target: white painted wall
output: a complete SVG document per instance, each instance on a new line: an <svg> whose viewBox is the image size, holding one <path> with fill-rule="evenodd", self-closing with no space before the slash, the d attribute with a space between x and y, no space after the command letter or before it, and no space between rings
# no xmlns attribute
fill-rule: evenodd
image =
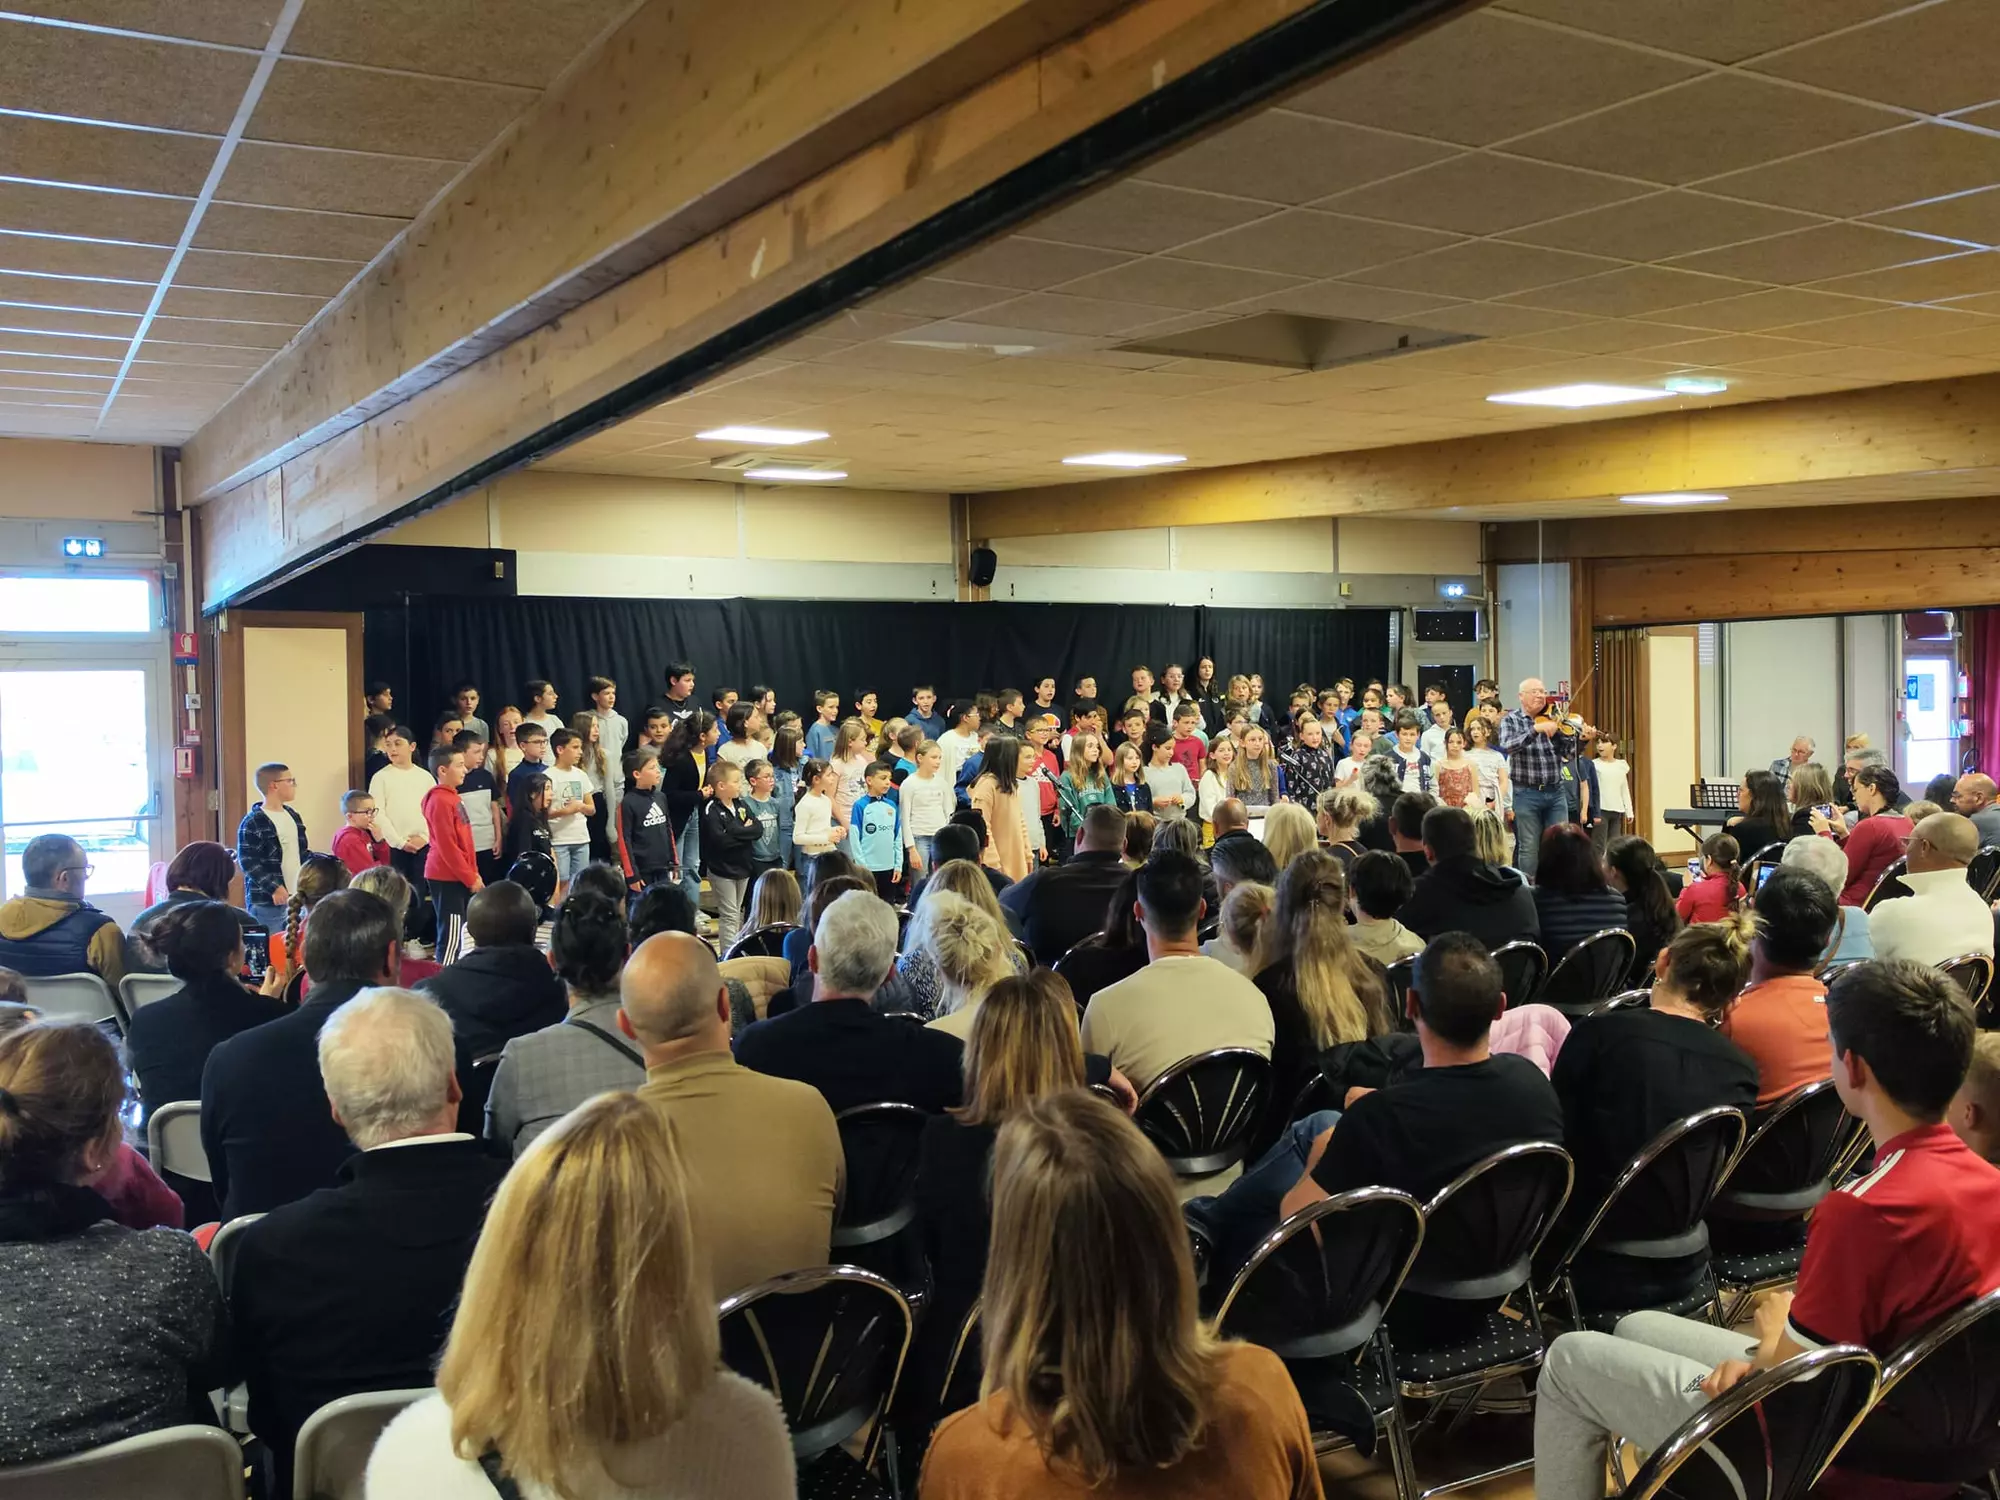
<svg viewBox="0 0 2000 1500"><path fill-rule="evenodd" d="M1868 733L1872 746L1893 752L1897 724L1896 709L1901 687L1898 646L1901 619L1895 615L1850 616L1842 620L1846 644L1845 698L1847 711L1843 734ZM1833 750L1823 751L1824 763L1833 768Z"/></svg>
<svg viewBox="0 0 2000 1500"><path fill-rule="evenodd" d="M269 761L289 764L298 779L297 807L314 849L327 849L343 824L338 802L349 788L347 634L341 629L250 626L242 631L246 798L251 804L262 798L254 784L254 768Z"/></svg>
<svg viewBox="0 0 2000 1500"><path fill-rule="evenodd" d="M1842 737L1838 702L1840 621L1836 617L1735 622L1722 627L1724 657L1721 775L1737 778L1786 754L1795 735L1814 736L1822 756L1837 756Z"/></svg>
<svg viewBox="0 0 2000 1500"><path fill-rule="evenodd" d="M1562 680L1576 681L1571 670L1569 564L1565 562L1544 564L1503 564L1497 567L1497 601L1491 624L1497 643L1497 677L1505 705L1512 706L1517 683L1529 677L1539 677L1552 687Z"/></svg>

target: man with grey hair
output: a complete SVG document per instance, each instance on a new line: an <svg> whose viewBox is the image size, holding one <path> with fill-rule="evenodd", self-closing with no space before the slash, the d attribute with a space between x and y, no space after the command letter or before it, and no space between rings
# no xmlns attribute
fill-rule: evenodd
<svg viewBox="0 0 2000 1500"><path fill-rule="evenodd" d="M1811 736L1801 735L1794 739L1788 755L1775 759L1770 765L1769 770L1783 784L1787 784L1794 769L1811 761L1816 748L1816 742Z"/></svg>
<svg viewBox="0 0 2000 1500"><path fill-rule="evenodd" d="M1839 845L1832 839L1814 836L1793 838L1785 845L1780 864L1784 867L1801 870L1817 879L1838 897L1848 878L1847 858ZM1842 906L1839 910L1832 949L1823 959L1822 966L1866 960L1874 957L1869 913L1858 906Z"/></svg>
<svg viewBox="0 0 2000 1500"><path fill-rule="evenodd" d="M1972 773L1959 778L1954 787L1952 798L1953 809L1973 823L1978 833L1981 846L2000 844L2000 806L1995 806L2000 790L1992 777L1979 773Z"/></svg>
<svg viewBox="0 0 2000 1500"><path fill-rule="evenodd" d="M275 1494L290 1494L293 1444L304 1420L328 1401L360 1392L426 1386L449 1329L450 1314L491 1198L508 1165L456 1125L461 1094L451 1020L432 1000L409 989L364 987L327 1017L317 1039L319 1067L332 1116L358 1148L331 1185L272 1211L239 1232L226 1295L249 1389L251 1425L271 1453Z"/></svg>
<svg viewBox="0 0 2000 1500"><path fill-rule="evenodd" d="M833 901L820 918L807 959L814 982L813 1003L748 1026L738 1039L736 1057L741 1064L759 1072L812 1084L836 1113L868 1102L903 1102L938 1112L960 1101L962 1044L949 1033L876 1013L870 1002L890 973L896 957L898 926L894 909L871 892L851 891Z"/></svg>
<svg viewBox="0 0 2000 1500"><path fill-rule="evenodd" d="M1941 812L1926 817L1914 827L1906 847L1906 867L1901 879L1912 895L1879 903L1870 915L1876 957L1883 959L1907 959L1930 967L1972 953L1992 954L1995 948L1992 910L1966 879L1966 867L1979 848L1979 834L1971 820L1956 813Z"/></svg>
<svg viewBox="0 0 2000 1500"><path fill-rule="evenodd" d="M827 1264L833 1218L843 1190L844 1155L832 1111L818 1091L802 1082L761 1074L739 1064L730 1051L730 1000L712 949L693 935L671 932L651 936L634 951L622 973L618 1027L641 1048L648 1069L638 1096L661 1110L674 1127L688 1175L688 1195L716 1300L777 1274Z"/></svg>

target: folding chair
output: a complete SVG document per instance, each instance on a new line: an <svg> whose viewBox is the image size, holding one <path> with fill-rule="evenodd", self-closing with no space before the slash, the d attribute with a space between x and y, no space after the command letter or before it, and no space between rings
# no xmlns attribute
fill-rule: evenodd
<svg viewBox="0 0 2000 1500"><path fill-rule="evenodd" d="M82 972L61 975L25 977L26 1003L49 1018L79 1019L99 1023L109 1020L122 1026L121 1012L116 997L104 979L95 973Z"/></svg>
<svg viewBox="0 0 2000 1500"><path fill-rule="evenodd" d="M293 1500L364 1500L367 1461L381 1432L402 1410L434 1393L428 1387L362 1393L340 1398L320 1407L302 1425L295 1440L293 1471Z"/></svg>
<svg viewBox="0 0 2000 1500"><path fill-rule="evenodd" d="M155 1107L147 1121L148 1158L155 1171L205 1183L213 1182L200 1132L200 1101L177 1101Z"/></svg>
<svg viewBox="0 0 2000 1500"><path fill-rule="evenodd" d="M1989 845L1980 849L1966 867L1968 883L1989 903L2000 898L2000 846Z"/></svg>
<svg viewBox="0 0 2000 1500"><path fill-rule="evenodd" d="M2000 1469L2000 1291L1993 1291L1957 1309L1910 1339L1883 1364L1877 1395L1855 1432L1835 1457L1841 1471L1916 1484L1974 1486Z"/></svg>
<svg viewBox="0 0 2000 1500"><path fill-rule="evenodd" d="M1881 874L1862 903L1863 911L1871 911L1882 901L1910 896L1914 893L1900 878L1906 869L1906 856L1899 856Z"/></svg>
<svg viewBox="0 0 2000 1500"><path fill-rule="evenodd" d="M184 982L170 974L130 973L121 978L116 994L121 1030L128 1030L131 1017L142 1006L178 993L184 986Z"/></svg>
<svg viewBox="0 0 2000 1500"><path fill-rule="evenodd" d="M1264 1115L1272 1075L1268 1057L1247 1049L1219 1049L1182 1059L1157 1076L1142 1093L1133 1120L1161 1152L1177 1176L1184 1178L1206 1177L1241 1162Z"/></svg>
<svg viewBox="0 0 2000 1500"><path fill-rule="evenodd" d="M1503 990L1512 1005L1529 1003L1540 989L1549 968L1548 956L1539 944L1520 938L1492 950L1491 955L1500 967L1503 981Z"/></svg>
<svg viewBox="0 0 2000 1500"><path fill-rule="evenodd" d="M0 1467L0 1500L207 1500L241 1500L245 1493L243 1452L237 1442L218 1427L190 1424L157 1430L62 1458L36 1463Z"/></svg>
<svg viewBox="0 0 2000 1500"><path fill-rule="evenodd" d="M795 924L770 924L739 934L723 955L724 960L748 957L783 957L783 939L798 928Z"/></svg>
<svg viewBox="0 0 2000 1500"><path fill-rule="evenodd" d="M1976 1011L1983 1009L1988 996L1994 969L1994 959L1985 953L1972 953L1949 959L1936 965L1936 969L1959 985Z"/></svg>
<svg viewBox="0 0 2000 1500"><path fill-rule="evenodd" d="M838 1262L854 1264L887 1278L917 1305L923 1303L927 1276L913 1225L916 1219L915 1182L922 1134L930 1115L915 1106L898 1102L880 1102L851 1107L835 1115L846 1163L846 1183L832 1235L831 1252Z"/></svg>
<svg viewBox="0 0 2000 1500"><path fill-rule="evenodd" d="M1782 1097L1752 1122L1752 1131L1709 1208L1708 1217L1715 1246L1711 1262L1725 1302L1722 1316L1725 1327L1755 1293L1788 1283L1797 1276L1802 1255L1804 1219L1836 1182L1838 1164L1863 1126L1848 1117L1829 1078L1806 1085Z"/></svg>
<svg viewBox="0 0 2000 1500"><path fill-rule="evenodd" d="M1541 985L1538 993L1522 1000L1551 1005L1572 1017L1620 991L1634 960L1636 945L1631 933L1620 927L1592 933L1563 955Z"/></svg>

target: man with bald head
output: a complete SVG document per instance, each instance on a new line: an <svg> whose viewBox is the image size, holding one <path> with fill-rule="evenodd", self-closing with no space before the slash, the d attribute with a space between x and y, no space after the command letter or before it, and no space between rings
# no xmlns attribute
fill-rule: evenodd
<svg viewBox="0 0 2000 1500"><path fill-rule="evenodd" d="M1954 809L1973 823L1978 832L1981 846L2000 844L2000 806L1996 806L1996 797L2000 792L1993 778L1983 774L1975 773L1959 777L1951 798Z"/></svg>
<svg viewBox="0 0 2000 1500"><path fill-rule="evenodd" d="M1877 959L1907 959L1930 967L1970 953L1994 953L1994 930L1991 909L1966 880L1966 867L1980 846L1979 833L1970 819L1955 813L1936 813L1917 823L1907 842L1904 882L1914 894L1881 902L1869 913L1871 937Z"/></svg>
<svg viewBox="0 0 2000 1500"><path fill-rule="evenodd" d="M648 1070L637 1096L663 1111L673 1127L689 1179L689 1199L716 1300L780 1273L828 1264L831 1228L844 1185L844 1156L833 1113L818 1090L806 1084L751 1071L737 1064L730 1049L730 1002L712 950L693 935L671 932L650 937L631 956L622 974L618 1028L640 1047Z"/></svg>

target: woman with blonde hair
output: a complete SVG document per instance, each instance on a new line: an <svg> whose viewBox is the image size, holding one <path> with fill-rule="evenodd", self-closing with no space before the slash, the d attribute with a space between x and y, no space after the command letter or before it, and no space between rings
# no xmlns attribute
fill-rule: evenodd
<svg viewBox="0 0 2000 1500"><path fill-rule="evenodd" d="M896 971L897 989L909 1010L927 1019L947 1013L945 1002L946 981L933 946L925 940L930 928L918 931L937 895L954 897L990 920L1004 940L1010 935L1005 916L981 867L968 859L947 860L924 883L922 894L904 939ZM1023 972L1026 962L1010 941L1004 941L1001 949L1008 966L1003 972Z"/></svg>
<svg viewBox="0 0 2000 1500"><path fill-rule="evenodd" d="M1308 1418L1278 1357L1258 1346L1220 1341L1200 1321L1188 1239L1170 1172L1157 1151L1120 1112L1076 1089L1018 1104L999 1131L993 1167L993 1240L982 1290L983 1380L980 1404L946 1418L937 1430L921 1479L920 1500L1019 1500L1106 1495L1288 1500L1322 1495Z"/></svg>
<svg viewBox="0 0 2000 1500"><path fill-rule="evenodd" d="M1265 818L1264 841L1280 873L1298 856L1317 847L1317 829L1313 814L1297 804L1286 802L1271 807Z"/></svg>
<svg viewBox="0 0 2000 1500"><path fill-rule="evenodd" d="M471 1260L433 1394L407 1409L385 1429L367 1463L367 1500L490 1500L504 1475L526 1500L578 1500L614 1492L624 1500L779 1500L795 1493L792 1449L782 1413L769 1393L720 1367L717 1319L687 1200L687 1173L666 1114L627 1092L594 1097L555 1124L518 1160L499 1188Z"/></svg>
<svg viewBox="0 0 2000 1500"><path fill-rule="evenodd" d="M1498 866L1508 866L1512 863L1513 841L1498 810L1488 806L1472 814L1475 851L1481 861Z"/></svg>
<svg viewBox="0 0 2000 1500"><path fill-rule="evenodd" d="M397 931L407 931L402 925L414 896L414 891L409 881L390 865L372 867L352 877L349 887L374 895L389 905L398 925ZM402 961L400 981L406 988L441 971L442 965L406 954Z"/></svg>
<svg viewBox="0 0 2000 1500"><path fill-rule="evenodd" d="M927 891L909 931L909 946L913 953L929 956L939 984L931 1027L964 1039L971 1030L982 999L995 984L1015 972L1011 941L1003 924L951 890Z"/></svg>
<svg viewBox="0 0 2000 1500"><path fill-rule="evenodd" d="M803 896L797 878L790 870L780 867L767 870L758 877L751 894L746 930L753 931L766 926L798 924Z"/></svg>
<svg viewBox="0 0 2000 1500"><path fill-rule="evenodd" d="M1339 861L1344 869L1350 869L1357 858L1368 850L1359 835L1360 826L1377 813L1379 805L1374 797L1358 784L1348 783L1321 793L1316 805L1318 835L1330 854Z"/></svg>
<svg viewBox="0 0 2000 1500"><path fill-rule="evenodd" d="M1284 791L1277 757L1267 731L1260 725L1253 724L1244 734L1240 750L1230 770L1228 783L1231 795L1249 808L1269 807L1278 802Z"/></svg>
<svg viewBox="0 0 2000 1500"><path fill-rule="evenodd" d="M1832 779L1824 766L1815 762L1795 767L1787 780L1785 792L1791 811L1789 822L1792 837L1803 837L1812 833L1811 815L1817 808L1827 817L1835 801Z"/></svg>
<svg viewBox="0 0 2000 1500"><path fill-rule="evenodd" d="M1217 937L1202 945L1203 953L1245 974L1253 975L1255 958L1261 935L1273 907L1275 897L1273 887L1252 881L1245 881L1234 886L1222 901Z"/></svg>

